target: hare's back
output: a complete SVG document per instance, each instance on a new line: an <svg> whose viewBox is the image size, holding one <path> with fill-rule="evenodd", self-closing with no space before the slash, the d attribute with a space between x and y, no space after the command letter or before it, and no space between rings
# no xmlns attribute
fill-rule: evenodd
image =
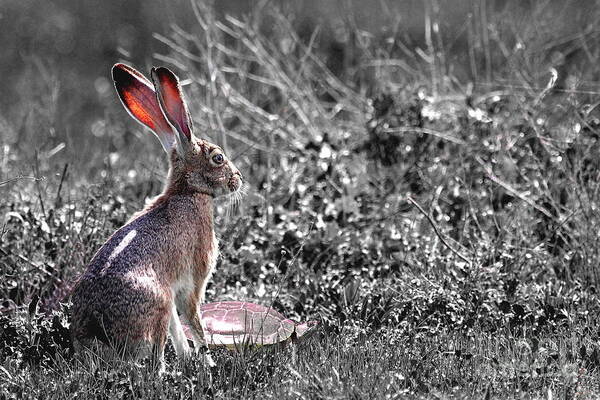
<svg viewBox="0 0 600 400"><path fill-rule="evenodd" d="M169 236L171 236L168 221L163 209L159 208L144 214L135 219L115 232L98 251L89 264L87 270L95 275L102 275L110 272L127 274L126 273L142 269L146 266L153 268L169 263Z"/></svg>
<svg viewBox="0 0 600 400"><path fill-rule="evenodd" d="M120 229L100 248L77 283L72 296L73 308L72 312L73 320L72 328L74 336L79 339L95 337L104 341L117 338L126 338L133 341L148 340L153 328L170 314L170 288L162 283L164 276L156 267L168 263L167 248L167 241L162 239L167 234L160 211L142 215Z"/></svg>

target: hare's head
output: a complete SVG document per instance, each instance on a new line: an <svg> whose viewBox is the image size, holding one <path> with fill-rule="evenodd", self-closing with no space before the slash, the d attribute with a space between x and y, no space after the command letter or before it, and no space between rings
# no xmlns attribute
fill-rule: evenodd
<svg viewBox="0 0 600 400"><path fill-rule="evenodd" d="M123 64L116 64L111 71L118 94L125 108L136 120L151 129L159 139L165 150L170 156L172 168L170 180L170 184L180 191L205 193L214 197L236 191L242 186L242 177L239 171L225 155L220 147L195 136L193 132L192 121L177 77L169 69L162 67L151 69L152 83L140 73L131 67Z"/></svg>

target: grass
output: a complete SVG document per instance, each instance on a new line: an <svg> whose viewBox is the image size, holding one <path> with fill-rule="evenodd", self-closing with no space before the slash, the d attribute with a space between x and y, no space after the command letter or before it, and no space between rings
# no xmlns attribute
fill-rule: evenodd
<svg viewBox="0 0 600 400"><path fill-rule="evenodd" d="M320 29L308 31L285 12L258 10L246 17L212 17L213 10L198 2L192 3L197 24L193 33L177 26L154 38L170 49L154 59L175 69L185 81L197 132L221 144L249 181L249 193L239 205L217 204L217 226L222 255L207 293L208 300L248 300L270 305L297 320L319 319L319 333L297 347L235 353L218 349L211 393L208 374L198 359L180 363L168 346L166 373L158 378L145 365L103 360L101 354L72 355L68 327L68 305L56 301L106 238L161 189L167 165L157 140L127 119L110 88L98 80L98 104L85 120L71 123L61 112L78 98L63 99L51 72L33 77L32 95L21 98L24 112L18 117L1 116L0 211L4 216L0 231L0 396L9 398L124 397L186 398L203 395L220 398L592 398L600 395L599 286L598 206L599 200L597 57L596 11L584 13L549 2L522 9L485 9L486 1L475 5L463 31L446 36L438 2L428 1L423 42L416 46L394 22L398 16L392 13L380 32L361 31L350 13L345 17L336 40L328 40Z"/></svg>

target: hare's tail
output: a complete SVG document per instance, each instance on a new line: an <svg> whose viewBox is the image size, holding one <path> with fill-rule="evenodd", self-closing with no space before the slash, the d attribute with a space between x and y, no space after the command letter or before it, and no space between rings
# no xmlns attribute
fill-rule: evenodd
<svg viewBox="0 0 600 400"><path fill-rule="evenodd" d="M80 276L76 276L66 280L62 281L59 285L54 288L52 294L42 299L40 303L40 311L46 314L50 314L60 308L60 304L67 301L80 278Z"/></svg>

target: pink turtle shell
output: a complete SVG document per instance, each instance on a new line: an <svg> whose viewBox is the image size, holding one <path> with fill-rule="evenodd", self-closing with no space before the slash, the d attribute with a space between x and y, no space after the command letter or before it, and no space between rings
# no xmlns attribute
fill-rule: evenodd
<svg viewBox="0 0 600 400"><path fill-rule="evenodd" d="M310 321L306 323L298 323L285 317L271 307L267 307L254 303L235 301L221 301L223 302L207 303L201 306L202 321L207 343L211 346L226 346L231 348L245 345L256 346L269 345L286 341L295 333L296 338L300 338L316 326L316 321ZM186 325L186 335L191 339L191 333Z"/></svg>

